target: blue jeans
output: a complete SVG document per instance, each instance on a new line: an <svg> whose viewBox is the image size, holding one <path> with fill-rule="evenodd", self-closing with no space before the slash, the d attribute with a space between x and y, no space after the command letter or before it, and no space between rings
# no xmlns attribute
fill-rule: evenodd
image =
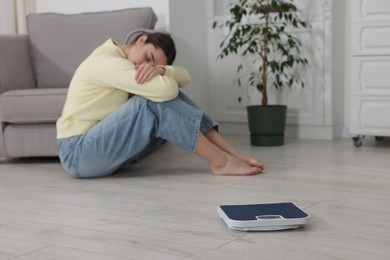
<svg viewBox="0 0 390 260"><path fill-rule="evenodd" d="M197 144L199 133L203 133L213 127L217 129L217 124L193 102L186 96L180 92L177 98L171 101L158 103L151 101L139 96L134 96L116 110L88 130L85 134L62 139L58 139L59 156L64 169L72 176L82 178L100 177L112 174L123 165L140 157L152 151L158 147L166 140L173 143L190 152L194 152Z"/></svg>

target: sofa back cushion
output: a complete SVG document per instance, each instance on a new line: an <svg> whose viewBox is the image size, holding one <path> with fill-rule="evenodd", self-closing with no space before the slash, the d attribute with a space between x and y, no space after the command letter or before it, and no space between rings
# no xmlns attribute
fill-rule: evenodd
<svg viewBox="0 0 390 260"><path fill-rule="evenodd" d="M0 35L0 93L6 92L6 91L14 89L36 88L35 80L32 68L31 63L28 39L26 35Z"/></svg>
<svg viewBox="0 0 390 260"><path fill-rule="evenodd" d="M29 35L31 55L38 88L59 88L68 87L72 77L79 64L97 47L110 37L119 42L124 42L128 33L133 30L139 28L146 28L150 29L154 28L157 18L155 14L151 8L132 8L123 10L102 12L75 14L60 14L52 13L30 14L27 18L28 31Z"/></svg>

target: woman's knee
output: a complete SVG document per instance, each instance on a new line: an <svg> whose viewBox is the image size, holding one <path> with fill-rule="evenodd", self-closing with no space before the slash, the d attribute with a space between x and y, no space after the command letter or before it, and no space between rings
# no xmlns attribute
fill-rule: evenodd
<svg viewBox="0 0 390 260"><path fill-rule="evenodd" d="M119 114L123 114L126 115L129 113L135 113L141 110L143 108L142 107L146 106L149 101L149 100L143 97L139 96L133 96L125 103L115 111L111 114L115 115L119 113Z"/></svg>
<svg viewBox="0 0 390 260"><path fill-rule="evenodd" d="M102 162L104 160L94 160L88 159L82 158L84 159L78 158L82 160L73 161L75 160L63 160L62 164L64 168L68 175L72 177L81 179L88 178L92 178L103 177L111 174L115 171L111 168L106 167L110 164Z"/></svg>

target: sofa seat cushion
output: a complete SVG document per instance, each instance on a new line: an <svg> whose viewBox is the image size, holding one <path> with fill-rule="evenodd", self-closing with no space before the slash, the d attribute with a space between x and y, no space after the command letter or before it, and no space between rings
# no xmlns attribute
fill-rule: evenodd
<svg viewBox="0 0 390 260"><path fill-rule="evenodd" d="M49 123L51 124L10 124L5 127L4 132L4 142L7 149L7 157L35 157L58 156L56 136L56 128L55 124Z"/></svg>
<svg viewBox="0 0 390 260"><path fill-rule="evenodd" d="M68 86L73 75L79 64L97 47L105 42L108 38L112 38L121 43L123 43L128 33L133 30L139 28L146 28L153 29L158 18L150 7L144 8L133 8L121 10L74 14L42 13L29 14L27 17L27 23L29 35L31 55L38 88L60 88Z"/></svg>
<svg viewBox="0 0 390 260"><path fill-rule="evenodd" d="M54 123L60 117L65 101L68 88L53 88L51 89L32 89L16 90L5 92L0 97L0 120L3 122L17 124L44 123Z"/></svg>

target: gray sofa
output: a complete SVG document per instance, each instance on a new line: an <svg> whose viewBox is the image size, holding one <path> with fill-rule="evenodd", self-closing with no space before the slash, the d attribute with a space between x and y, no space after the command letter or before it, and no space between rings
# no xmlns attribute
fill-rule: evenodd
<svg viewBox="0 0 390 260"><path fill-rule="evenodd" d="M55 124L61 113L65 100L68 86L75 69L94 49L108 38L112 38L120 42L125 42L131 32L140 28L153 29L157 20L156 16L151 8L134 8L123 10L104 12L65 15L52 13L32 14L27 17L28 35L0 35L0 158L57 156L56 131Z"/></svg>

